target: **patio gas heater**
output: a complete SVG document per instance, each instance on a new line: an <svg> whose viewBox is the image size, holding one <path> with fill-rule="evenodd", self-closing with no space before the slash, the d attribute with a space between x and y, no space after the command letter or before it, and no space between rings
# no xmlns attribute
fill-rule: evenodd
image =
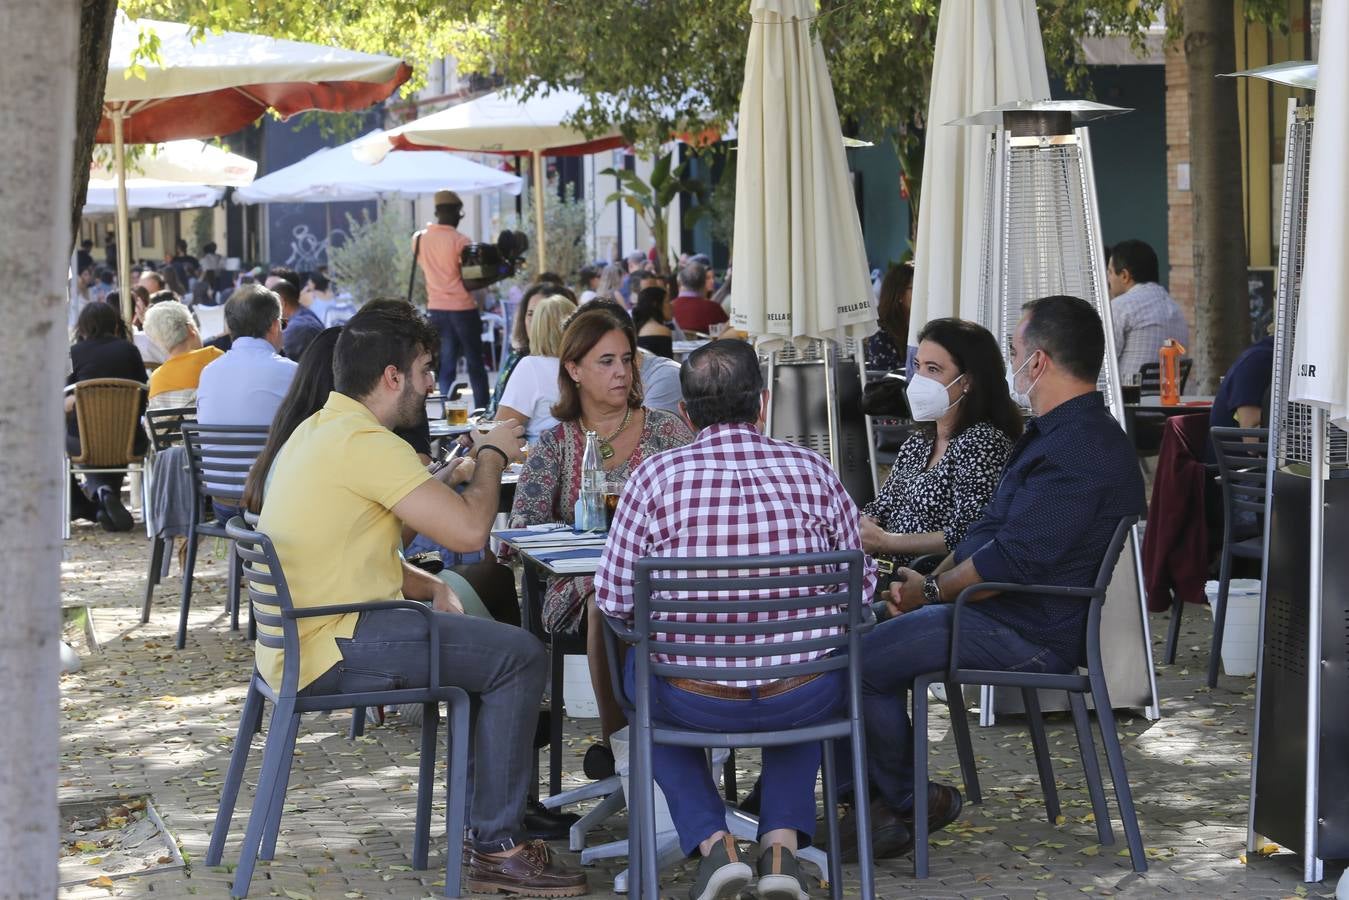
<svg viewBox="0 0 1349 900"><path fill-rule="evenodd" d="M1087 101L1013 101L956 121L952 125L994 127L988 143L978 319L1005 346L1009 345L1025 303L1043 296L1066 294L1082 298L1096 307L1105 328L1106 350L1099 386L1112 413L1123 423L1123 410L1117 370L1087 123L1130 110ZM1143 598L1139 533L1136 529L1114 575L1102 615L1103 660L1112 701L1120 708L1140 708L1153 720L1159 716L1146 608ZM981 693L981 724L992 724L995 712L1022 712L1017 691L997 694L987 685Z"/></svg>
<svg viewBox="0 0 1349 900"><path fill-rule="evenodd" d="M1330 424L1324 412L1302 403L1288 401L1305 247L1314 107L1289 100L1287 123L1271 401L1265 556L1260 623L1260 655L1257 672L1248 848L1252 853L1268 839L1302 854L1306 882L1323 878L1323 859L1349 858L1349 684L1349 561L1343 552L1343 536L1349 532L1349 434ZM1302 88L1315 88L1315 67L1304 62L1242 73ZM1295 66L1302 66L1302 81L1290 80Z"/></svg>

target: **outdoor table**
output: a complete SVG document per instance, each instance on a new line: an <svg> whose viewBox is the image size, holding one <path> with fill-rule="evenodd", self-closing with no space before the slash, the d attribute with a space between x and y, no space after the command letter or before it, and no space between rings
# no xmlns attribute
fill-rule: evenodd
<svg viewBox="0 0 1349 900"><path fill-rule="evenodd" d="M673 351L675 358L682 358L710 342L710 339L695 339L691 340L674 341L672 345Z"/></svg>
<svg viewBox="0 0 1349 900"><path fill-rule="evenodd" d="M472 431L473 426L469 424L450 424L442 420L431 420L429 424L430 434L433 440L464 435Z"/></svg>
<svg viewBox="0 0 1349 900"><path fill-rule="evenodd" d="M1210 395L1183 395L1178 403L1173 405L1163 405L1159 395L1142 396L1137 402L1123 404L1125 431L1133 442L1135 433L1135 419L1138 412L1155 413L1168 417L1210 412L1215 398Z"/></svg>

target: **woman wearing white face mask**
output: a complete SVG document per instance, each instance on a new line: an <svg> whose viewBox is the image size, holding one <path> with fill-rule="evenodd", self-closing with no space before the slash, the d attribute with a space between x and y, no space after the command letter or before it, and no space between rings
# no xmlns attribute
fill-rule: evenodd
<svg viewBox="0 0 1349 900"><path fill-rule="evenodd" d="M875 558L883 573L908 565L915 557L930 554L945 554L962 539L968 526L977 519L993 493L1011 448L1023 429L1022 416L1008 394L1002 356L995 339L986 329L972 322L949 318L930 321L922 330L907 394L915 422L928 423L902 444L893 467L877 498L864 508L861 529L863 549Z"/></svg>

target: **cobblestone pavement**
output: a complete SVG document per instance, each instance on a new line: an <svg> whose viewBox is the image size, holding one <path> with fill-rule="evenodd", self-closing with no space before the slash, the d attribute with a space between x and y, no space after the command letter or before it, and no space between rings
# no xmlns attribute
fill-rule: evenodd
<svg viewBox="0 0 1349 900"><path fill-rule="evenodd" d="M1033 898L1093 896L1332 897L1337 868L1322 885L1300 885L1300 861L1290 854L1244 859L1253 679L1224 677L1214 692L1202 686L1209 630L1207 615L1188 615L1178 665L1158 669L1164 717L1157 722L1123 716L1120 725L1150 866L1145 876L1132 873L1116 821L1117 846L1098 847L1071 726L1064 716L1051 717L1048 730L1065 817L1058 825L1045 821L1027 732L1015 718L973 735L986 800L934 840L930 880L915 881L909 857L877 866L878 896L940 898ZM250 667L251 650L223 616L223 548L204 544L186 650L174 652L178 574L157 589L150 624L138 623L149 547L142 534L112 535L77 525L62 572L66 606L90 605L102 652L92 652L72 625L70 634L84 658L83 671L63 678L61 801L118 793L150 795L183 849L187 869L63 889L63 898L226 896L256 778L257 740L222 868L206 868L204 856ZM250 894L293 898L432 897L443 894L444 829L434 821L430 871L410 870L417 731L405 724L374 727L354 743L345 739L346 715L307 718L302 727L275 861L258 867ZM934 778L959 780L945 709L935 703L931 725ZM567 785L579 785L580 755L594 736L593 720L567 721ZM686 866L661 880L665 895L685 897L692 869ZM593 895L609 897L616 865L589 870ZM617 839L626 827L620 814L595 839ZM859 894L853 869L844 893ZM1164 634L1165 617L1157 617L1153 634Z"/></svg>

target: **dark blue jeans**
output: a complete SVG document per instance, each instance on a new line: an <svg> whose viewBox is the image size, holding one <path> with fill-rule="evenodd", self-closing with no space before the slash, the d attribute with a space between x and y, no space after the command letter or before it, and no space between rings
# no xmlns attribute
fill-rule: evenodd
<svg viewBox="0 0 1349 900"><path fill-rule="evenodd" d="M912 728L908 700L914 677L948 667L953 604L929 605L882 623L863 638L863 705L867 742L868 768L872 787L896 811L906 811L912 806L913 788ZM1052 652L1029 641L1010 627L982 613L976 603L962 610L960 658L961 666L994 670L1061 673L1072 669ZM840 782L851 780L840 768ZM845 746L837 758L847 759Z"/></svg>
<svg viewBox="0 0 1349 900"><path fill-rule="evenodd" d="M477 309L458 311L429 310L430 323L440 335L439 374L438 380L441 394L447 396L454 381L461 356L465 359L476 408L485 408L490 401L490 391L483 356L482 336L483 322Z"/></svg>
<svg viewBox="0 0 1349 900"><path fill-rule="evenodd" d="M777 696L739 700L710 698L673 687L662 678L652 677L652 721L678 727L716 732L774 731L814 724L834 716L845 699L846 673L837 670ZM702 841L726 827L725 805L716 788L704 749L653 744L653 774L665 797L685 855L694 855ZM759 836L774 829L795 828L802 846L809 846L816 822L815 783L821 760L820 744L816 743L763 747ZM634 696L634 654L629 653L625 668L625 689L629 696Z"/></svg>
<svg viewBox="0 0 1349 900"><path fill-rule="evenodd" d="M478 850L490 852L508 848L525 839L522 823L535 753L533 747L538 705L548 676L547 652L537 638L521 629L489 620L451 613L435 613L439 643L439 675L442 684L458 686L472 695L472 732L469 759L469 820ZM425 618L415 611L380 610L361 614L352 638L337 640L343 659L300 692L305 695L387 690L428 684Z"/></svg>

